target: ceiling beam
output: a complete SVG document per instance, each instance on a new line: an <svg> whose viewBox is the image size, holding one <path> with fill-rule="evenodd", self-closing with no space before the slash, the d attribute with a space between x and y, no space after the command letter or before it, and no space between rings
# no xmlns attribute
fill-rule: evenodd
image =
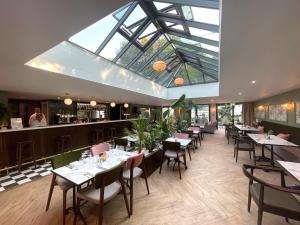
<svg viewBox="0 0 300 225"><path fill-rule="evenodd" d="M95 53L95 54L99 54L115 34L116 32L119 28L125 21L131 13L135 8L137 6L138 2L133 2L127 10L122 17L114 27L109 34L97 49Z"/></svg>
<svg viewBox="0 0 300 225"><path fill-rule="evenodd" d="M192 35L188 35L184 33L179 31L171 30L167 29L166 31L168 34L184 38L196 41L197 42L199 42L205 44L211 45L217 47L219 47L219 42L217 41L204 38Z"/></svg>
<svg viewBox="0 0 300 225"><path fill-rule="evenodd" d="M219 9L219 1L211 0L183 0L156 0L157 2L161 2L173 4L188 5L188 6L201 7L215 9ZM152 0L144 0L147 1L154 1Z"/></svg>
<svg viewBox="0 0 300 225"><path fill-rule="evenodd" d="M192 49L196 51L197 51L210 55L217 57L219 57L219 53L217 52L212 51L207 49L202 48L195 45L187 44L183 42L175 40L172 40L172 41L175 45L179 45L186 48Z"/></svg>
<svg viewBox="0 0 300 225"><path fill-rule="evenodd" d="M187 20L183 19L182 17L170 14L168 15L162 13L158 13L157 19L162 21L167 22L184 25L186 24L189 27L191 27L209 31L216 33L220 32L219 31L219 26L217 25L210 24L199 22Z"/></svg>

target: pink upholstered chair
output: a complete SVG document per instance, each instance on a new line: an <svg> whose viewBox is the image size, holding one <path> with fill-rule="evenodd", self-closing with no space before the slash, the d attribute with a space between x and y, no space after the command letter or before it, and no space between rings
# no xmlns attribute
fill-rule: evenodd
<svg viewBox="0 0 300 225"><path fill-rule="evenodd" d="M107 143L101 143L97 145L96 145L91 148L91 152L93 156L101 154L106 151L109 151L109 144Z"/></svg>
<svg viewBox="0 0 300 225"><path fill-rule="evenodd" d="M258 133L264 133L264 126L259 126L257 127Z"/></svg>
<svg viewBox="0 0 300 225"><path fill-rule="evenodd" d="M148 194L150 194L147 179L147 175L145 166L144 161L144 154L143 152L136 155L132 156L128 158L126 164L125 163L125 168L123 172L123 177L125 181L126 179L127 185L128 185L130 189L130 215L132 215L133 209L133 179L134 179L141 176L143 173L145 181ZM138 167L140 166L143 168L142 169ZM128 184L128 180L129 181L129 185Z"/></svg>
<svg viewBox="0 0 300 225"><path fill-rule="evenodd" d="M188 139L189 138L189 134L185 133L175 133L174 136L174 138L183 139Z"/></svg>
<svg viewBox="0 0 300 225"><path fill-rule="evenodd" d="M189 139L189 134L187 133L176 133L172 136L175 138L182 139ZM188 151L189 157L191 161L191 158L190 149L188 145L186 149L182 149L185 150L187 149ZM169 162L168 160L168 164L169 166Z"/></svg>
<svg viewBox="0 0 300 225"><path fill-rule="evenodd" d="M278 137L288 141L290 137L290 134L280 133L276 136Z"/></svg>

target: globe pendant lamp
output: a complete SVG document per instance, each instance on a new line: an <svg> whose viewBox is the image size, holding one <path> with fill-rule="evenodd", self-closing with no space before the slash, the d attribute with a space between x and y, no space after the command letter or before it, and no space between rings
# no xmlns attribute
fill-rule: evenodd
<svg viewBox="0 0 300 225"><path fill-rule="evenodd" d="M94 100L91 100L90 103L91 106L96 106L97 104L98 103Z"/></svg>
<svg viewBox="0 0 300 225"><path fill-rule="evenodd" d="M180 77L178 78L176 78L174 82L176 86L177 85L183 85L184 83L184 79Z"/></svg>
<svg viewBox="0 0 300 225"><path fill-rule="evenodd" d="M115 102L111 102L110 105L111 107L115 107L116 105L116 103Z"/></svg>
<svg viewBox="0 0 300 225"><path fill-rule="evenodd" d="M167 64L163 61L156 61L155 63L154 61L153 68L154 70L158 72L161 72L165 70L167 66Z"/></svg>

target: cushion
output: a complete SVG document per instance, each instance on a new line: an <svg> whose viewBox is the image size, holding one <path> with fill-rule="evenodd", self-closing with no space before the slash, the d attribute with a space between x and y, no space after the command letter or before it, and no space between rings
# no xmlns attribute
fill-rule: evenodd
<svg viewBox="0 0 300 225"><path fill-rule="evenodd" d="M81 199L83 199L92 202L96 204L99 204L100 200L100 194L101 188L95 189L94 185L91 185L87 187L78 191L77 193L77 197ZM105 203L114 198L119 193L121 189L121 185L119 183L115 182L105 187L104 192L104 203Z"/></svg>
<svg viewBox="0 0 300 225"><path fill-rule="evenodd" d="M177 158L177 156L176 151L166 150L165 155L166 157L173 158ZM179 153L178 151L178 156L182 156L185 154L183 153L185 152L181 151Z"/></svg>
<svg viewBox="0 0 300 225"><path fill-rule="evenodd" d="M135 178L141 176L142 172L143 172L142 169L138 168L140 167L135 167L133 170L133 178ZM123 173L123 178L129 180L130 178L130 169L126 169L128 170L124 170Z"/></svg>
<svg viewBox="0 0 300 225"><path fill-rule="evenodd" d="M276 136L285 140L289 140L290 136L290 134L280 133Z"/></svg>
<svg viewBox="0 0 300 225"><path fill-rule="evenodd" d="M264 193L264 203L271 206L282 208L289 210L295 211L300 213L300 202L291 194L281 191L276 190L265 186ZM259 198L259 194L261 186L259 183L255 183L251 185L251 192L254 199L258 200Z"/></svg>
<svg viewBox="0 0 300 225"><path fill-rule="evenodd" d="M72 183L65 179L61 177L57 176L56 179L56 181L55 181L57 185L61 188L61 190L65 191L71 189L74 185Z"/></svg>

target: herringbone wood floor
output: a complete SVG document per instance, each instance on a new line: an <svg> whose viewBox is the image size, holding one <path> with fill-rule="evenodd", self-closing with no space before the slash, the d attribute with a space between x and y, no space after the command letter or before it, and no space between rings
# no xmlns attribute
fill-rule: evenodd
<svg viewBox="0 0 300 225"><path fill-rule="evenodd" d="M183 179L179 180L177 171L174 172L164 164L161 175L157 171L148 179L151 193L148 197L143 179L138 179L134 184L134 209L132 218L126 218L125 205L121 194L105 206L104 213L104 224L115 225L184 225L256 225L257 213L256 205L252 204L251 214L246 211L248 181L244 176L241 169L242 163L251 163L248 153L240 153L238 164L233 160L233 146L227 144L222 131L218 131L215 135L206 135L201 147L192 155L192 161L188 161L188 170L183 172ZM14 224L59 225L62 220L62 192L57 188L55 189L49 211L45 213L45 207L51 176L49 176L0 194L0 224L10 225ZM97 218L97 207L89 204L84 206L82 211L87 220L88 224L96 224ZM283 218L265 213L263 219L263 225L287 225ZM271 181L279 184L276 174L260 174ZM72 224L73 214L68 214L67 224ZM300 224L300 223L292 220L290 224ZM83 224L79 219L78 224ZM288 179L290 183L295 181Z"/></svg>

